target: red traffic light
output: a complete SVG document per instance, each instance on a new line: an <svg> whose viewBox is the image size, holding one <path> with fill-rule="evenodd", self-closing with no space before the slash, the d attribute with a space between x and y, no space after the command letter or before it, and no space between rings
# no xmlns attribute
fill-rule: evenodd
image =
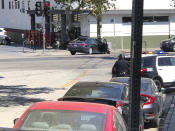
<svg viewBox="0 0 175 131"><path fill-rule="evenodd" d="M49 7L50 5L50 3L48 1L46 4L45 2L45 7Z"/></svg>

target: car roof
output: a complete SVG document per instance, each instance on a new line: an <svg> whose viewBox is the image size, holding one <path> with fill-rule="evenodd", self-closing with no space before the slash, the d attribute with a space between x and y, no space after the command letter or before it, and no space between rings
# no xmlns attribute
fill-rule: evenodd
<svg viewBox="0 0 175 131"><path fill-rule="evenodd" d="M104 104L91 103L87 102L80 102L64 101L45 101L43 102L38 102L33 105L32 105L30 109L33 110L65 110L82 111L93 112L106 114L106 113L108 109L109 108L113 108L115 107Z"/></svg>
<svg viewBox="0 0 175 131"><path fill-rule="evenodd" d="M73 87L77 86L82 87L88 87L86 86L91 87L101 86L108 87L109 84L110 85L116 85L121 86L126 85L122 83L110 82L105 82L95 81L97 82L91 81L80 81L82 82L77 82ZM110 87L112 86L109 86Z"/></svg>
<svg viewBox="0 0 175 131"><path fill-rule="evenodd" d="M129 80L130 77L114 77L109 81L115 82L115 80L117 80L124 79ZM151 81L152 79L144 77L141 77L141 81Z"/></svg>

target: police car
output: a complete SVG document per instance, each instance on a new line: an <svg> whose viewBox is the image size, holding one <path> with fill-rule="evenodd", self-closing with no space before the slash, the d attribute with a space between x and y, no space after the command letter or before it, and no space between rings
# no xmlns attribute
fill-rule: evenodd
<svg viewBox="0 0 175 131"><path fill-rule="evenodd" d="M141 76L153 79L159 90L162 88L160 87L165 87L175 85L175 56L171 55L170 55L166 53L161 50L156 50L152 52L143 52L142 56L141 71ZM125 60L126 58L129 62L130 60L130 56L125 56Z"/></svg>
<svg viewBox="0 0 175 131"><path fill-rule="evenodd" d="M166 54L163 53L165 52L156 51L158 52L153 52L153 54L143 54L142 57L141 73L142 77L145 77L152 78L155 82L159 89L164 86L164 87L168 86L173 85L175 84L175 56Z"/></svg>

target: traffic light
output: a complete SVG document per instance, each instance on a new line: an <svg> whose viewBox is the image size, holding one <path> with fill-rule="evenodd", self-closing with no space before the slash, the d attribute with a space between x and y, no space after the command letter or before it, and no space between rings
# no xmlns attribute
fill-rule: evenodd
<svg viewBox="0 0 175 131"><path fill-rule="evenodd" d="M35 12L37 16L42 16L42 12L43 14L42 9L42 3L38 1L38 2L35 3Z"/></svg>
<svg viewBox="0 0 175 131"><path fill-rule="evenodd" d="M48 16L50 8L50 1L46 1L44 4L44 13L47 17Z"/></svg>

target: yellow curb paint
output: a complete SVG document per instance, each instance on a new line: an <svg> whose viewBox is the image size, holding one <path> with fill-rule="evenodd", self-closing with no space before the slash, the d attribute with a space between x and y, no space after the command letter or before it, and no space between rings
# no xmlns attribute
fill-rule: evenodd
<svg viewBox="0 0 175 131"><path fill-rule="evenodd" d="M88 73L88 70L87 70L83 72L77 77L77 79L71 81L63 85L62 88L65 88L70 86L75 83L82 78Z"/></svg>

